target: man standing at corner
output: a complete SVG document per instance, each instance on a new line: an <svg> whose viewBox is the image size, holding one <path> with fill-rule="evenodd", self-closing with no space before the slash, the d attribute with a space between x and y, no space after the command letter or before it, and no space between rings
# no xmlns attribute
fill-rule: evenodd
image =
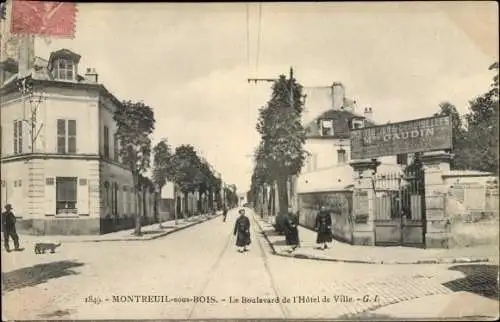
<svg viewBox="0 0 500 322"><path fill-rule="evenodd" d="M10 252L9 237L13 239L15 250L19 250L19 239L17 234L15 225L16 219L14 214L12 211L12 206L9 204L5 205L5 210L2 214L2 227L4 235L4 246L7 252Z"/></svg>

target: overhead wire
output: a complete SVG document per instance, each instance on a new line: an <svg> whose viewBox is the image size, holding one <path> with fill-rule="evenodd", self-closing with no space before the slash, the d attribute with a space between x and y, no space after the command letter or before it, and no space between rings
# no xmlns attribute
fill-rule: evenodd
<svg viewBox="0 0 500 322"><path fill-rule="evenodd" d="M249 9L249 5L248 3L244 6L246 6L246 38L247 56L247 68L250 68L250 63L251 65L250 58L250 32Z"/></svg>
<svg viewBox="0 0 500 322"><path fill-rule="evenodd" d="M260 51L261 36L262 16L262 4L263 3L259 2L258 22L257 46L256 53L256 72L258 72L259 65Z"/></svg>

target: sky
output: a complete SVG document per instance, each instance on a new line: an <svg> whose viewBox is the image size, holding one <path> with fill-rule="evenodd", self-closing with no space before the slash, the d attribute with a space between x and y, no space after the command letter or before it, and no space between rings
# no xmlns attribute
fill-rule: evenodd
<svg viewBox="0 0 500 322"><path fill-rule="evenodd" d="M224 3L190 4L174 3L78 4L75 39L36 39L36 56L47 57L54 50L67 47L81 55L80 72L91 66L97 70L100 81L120 100L141 100L155 109L156 125L153 143L165 137L174 148L182 144L191 144L221 173L224 181L236 185L240 192L248 190L253 166L252 154L259 140L255 127L259 109L270 97L270 83L248 84L247 77L274 78L287 73L292 65L296 79L305 87L327 86L336 81L344 83L347 97L355 99L360 110L367 106L373 107L375 120L382 123L429 116L438 110L439 103L445 100L455 104L461 113L467 112L469 100L487 91L493 77L487 68L498 59L498 9L495 2L389 3L330 3ZM306 107L309 116L321 113L329 107Z"/></svg>

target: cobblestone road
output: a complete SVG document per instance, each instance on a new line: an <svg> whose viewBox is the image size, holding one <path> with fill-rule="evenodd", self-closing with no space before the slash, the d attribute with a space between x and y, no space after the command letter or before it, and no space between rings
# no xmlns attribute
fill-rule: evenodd
<svg viewBox="0 0 500 322"><path fill-rule="evenodd" d="M361 314L392 304L432 295L446 294L475 287L473 291L487 297L498 297L498 288L491 278L498 269L496 265L480 265L474 269L459 265L379 265L324 262L271 256L269 247L253 222L252 249L244 254L236 252L232 230L236 212L231 210L228 222L216 219L156 240L143 242L139 241L65 244L54 254L36 255L29 249L18 253L2 254L3 319L110 319L169 318L173 319L196 318L343 318ZM473 283L466 279L477 273ZM274 303L251 303L258 300ZM28 298L32 304L26 306Z"/></svg>

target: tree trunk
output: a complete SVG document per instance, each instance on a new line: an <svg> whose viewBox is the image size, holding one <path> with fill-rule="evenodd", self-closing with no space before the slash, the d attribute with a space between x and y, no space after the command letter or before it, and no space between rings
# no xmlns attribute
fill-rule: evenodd
<svg viewBox="0 0 500 322"><path fill-rule="evenodd" d="M142 190L142 206L143 210L142 215L143 217L148 218L148 210L147 203L146 192L147 192L145 187L143 187Z"/></svg>
<svg viewBox="0 0 500 322"><path fill-rule="evenodd" d="M161 192L163 188L164 187L160 187L158 193L155 192L154 195L154 215L155 221L159 223L159 227L161 230L162 226L162 221L159 214L161 205L161 200L162 202L161 196Z"/></svg>
<svg viewBox="0 0 500 322"><path fill-rule="evenodd" d="M138 173L133 173L133 180L135 196L135 229L134 233L137 237L141 235L141 217L139 209L139 201L140 199L138 185Z"/></svg>
<svg viewBox="0 0 500 322"><path fill-rule="evenodd" d="M288 212L288 202L287 181L287 177L283 175L280 175L277 180L278 200L278 205L279 207L278 214L276 217L276 230L280 233L284 231L284 219Z"/></svg>
<svg viewBox="0 0 500 322"><path fill-rule="evenodd" d="M213 193L211 188L209 191L209 209L212 210L214 209L214 198Z"/></svg>
<svg viewBox="0 0 500 322"><path fill-rule="evenodd" d="M177 222L178 214L177 210L178 206L178 193L176 185L174 184L174 217L174 222L177 227Z"/></svg>
<svg viewBox="0 0 500 322"><path fill-rule="evenodd" d="M187 214L189 213L189 203L188 196L189 192L184 192L184 212L182 213ZM183 215L184 218L187 216Z"/></svg>
<svg viewBox="0 0 500 322"><path fill-rule="evenodd" d="M278 190L279 210L279 214L282 215L286 215L288 212L288 193L287 176L280 176L277 181Z"/></svg>

